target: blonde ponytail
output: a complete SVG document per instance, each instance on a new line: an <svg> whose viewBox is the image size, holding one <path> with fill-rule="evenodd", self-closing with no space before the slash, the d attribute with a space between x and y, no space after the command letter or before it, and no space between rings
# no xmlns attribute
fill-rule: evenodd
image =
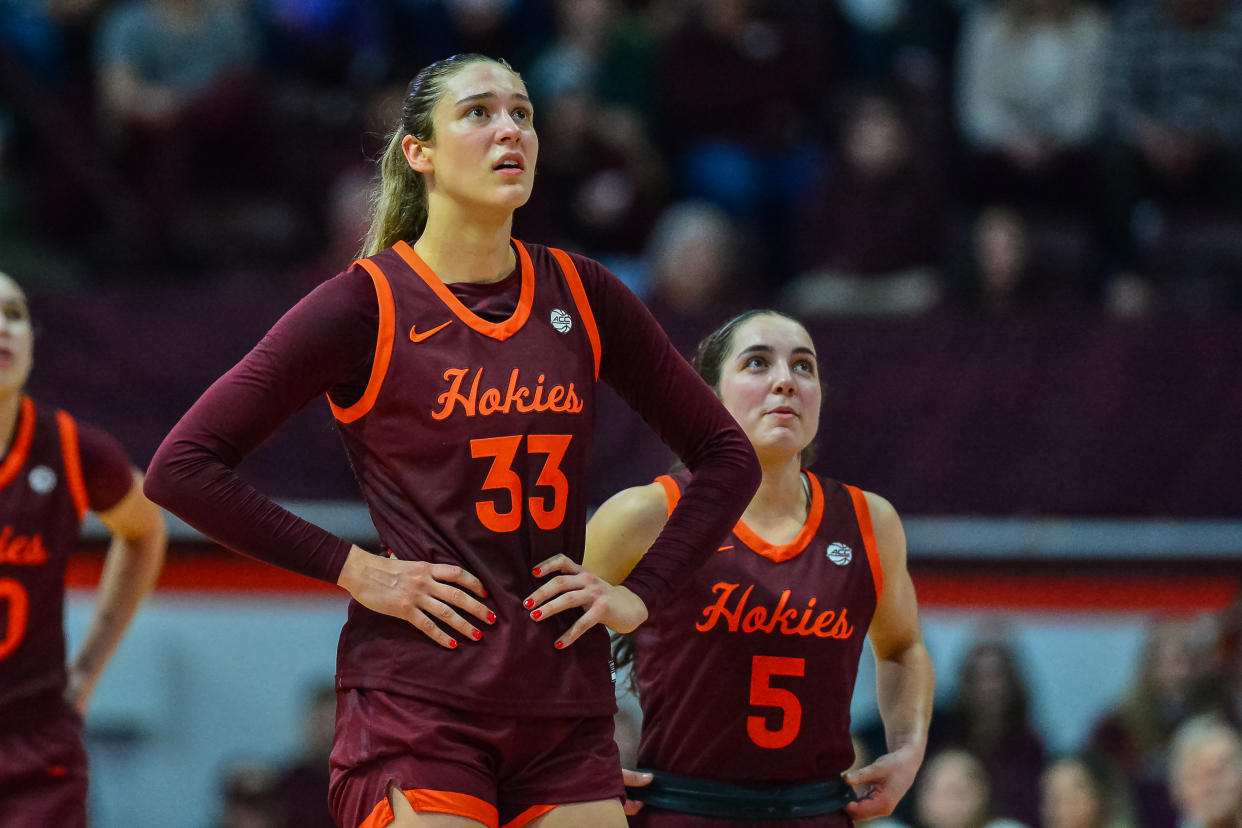
<svg viewBox="0 0 1242 828"><path fill-rule="evenodd" d="M379 169L372 188L371 197L372 220L359 254L360 258L372 256L403 239L413 242L421 235L427 221L427 192L424 177L411 168L403 152L402 141L406 133L400 124L392 133L385 151L379 161Z"/></svg>

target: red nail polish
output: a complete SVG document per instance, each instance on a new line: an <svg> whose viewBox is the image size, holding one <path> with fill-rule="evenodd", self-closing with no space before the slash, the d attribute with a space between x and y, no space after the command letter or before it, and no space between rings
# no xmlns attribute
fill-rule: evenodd
<svg viewBox="0 0 1242 828"><path fill-rule="evenodd" d="M485 599L488 597L488 593L486 589L483 589L481 593L481 597Z"/></svg>
<svg viewBox="0 0 1242 828"><path fill-rule="evenodd" d="M564 648L564 642L558 640L555 644L556 649L560 650Z"/></svg>
<svg viewBox="0 0 1242 828"><path fill-rule="evenodd" d="M454 639L450 641L450 648L455 649L458 647L458 642Z"/></svg>
<svg viewBox="0 0 1242 828"><path fill-rule="evenodd" d="M538 620L542 614L541 610L536 610L531 613L531 618L534 620Z"/></svg>
<svg viewBox="0 0 1242 828"><path fill-rule="evenodd" d="M524 608L530 609L534 606L534 602L532 598L527 598L523 603Z"/></svg>
<svg viewBox="0 0 1242 828"><path fill-rule="evenodd" d="M533 575L537 577L541 575L541 569L540 567L536 567L532 570L533 574Z"/></svg>
<svg viewBox="0 0 1242 828"><path fill-rule="evenodd" d="M495 623L496 619L495 613L489 611L487 615L487 619L488 623Z"/></svg>
<svg viewBox="0 0 1242 828"><path fill-rule="evenodd" d="M481 640L483 636L481 632L477 629L472 631L472 635L475 640Z"/></svg>

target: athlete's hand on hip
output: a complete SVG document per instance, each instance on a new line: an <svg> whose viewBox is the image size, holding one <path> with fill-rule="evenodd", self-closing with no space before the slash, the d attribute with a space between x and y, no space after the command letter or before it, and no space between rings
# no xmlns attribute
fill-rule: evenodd
<svg viewBox="0 0 1242 828"><path fill-rule="evenodd" d="M654 777L653 773L623 769L623 783L626 788L637 787L643 787L650 784ZM643 807L643 802L627 798L623 804L624 813L628 816L637 814Z"/></svg>
<svg viewBox="0 0 1242 828"><path fill-rule="evenodd" d="M544 577L559 572L523 601L523 605L533 621L538 622L568 609L579 608L584 612L557 641L555 646L559 649L567 647L594 625L603 624L617 633L629 633L647 618L647 608L639 597L623 586L610 584L563 555L559 554L533 567L532 573L537 577Z"/></svg>
<svg viewBox="0 0 1242 828"><path fill-rule="evenodd" d="M487 591L477 577L456 565L402 560L373 554L353 545L337 581L354 599L371 610L405 620L446 649L456 649L459 642L440 625L457 631L469 641L480 641L483 635L479 628L456 611L463 610L486 624L494 624L496 615L474 597L487 598Z"/></svg>
<svg viewBox="0 0 1242 828"><path fill-rule="evenodd" d="M923 751L912 745L907 745L880 756L873 762L859 769L844 774L844 782L856 788L860 800L848 804L845 811L855 821L890 815L912 785L923 758Z"/></svg>

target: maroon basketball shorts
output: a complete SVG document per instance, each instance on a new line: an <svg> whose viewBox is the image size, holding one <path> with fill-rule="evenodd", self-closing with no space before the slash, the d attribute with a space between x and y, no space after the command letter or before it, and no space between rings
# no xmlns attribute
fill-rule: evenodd
<svg viewBox="0 0 1242 828"><path fill-rule="evenodd" d="M71 828L86 828L87 758L81 739L82 719L57 695L50 695L33 702L21 702L0 714L0 828L25 828L29 826L67 826Z"/></svg>
<svg viewBox="0 0 1242 828"><path fill-rule="evenodd" d="M416 811L446 813L468 817L493 828L519 828L558 805L622 797L623 789L618 750L613 739L612 716L578 718L501 716L462 710L384 691L355 689L338 693L334 747L331 756L330 809L341 828L382 828L394 818L386 793L391 783L402 791Z"/></svg>

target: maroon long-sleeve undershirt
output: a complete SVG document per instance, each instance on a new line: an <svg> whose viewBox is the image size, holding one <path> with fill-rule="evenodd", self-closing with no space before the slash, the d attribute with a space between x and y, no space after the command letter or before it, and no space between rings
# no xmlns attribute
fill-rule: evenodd
<svg viewBox="0 0 1242 828"><path fill-rule="evenodd" d="M326 392L341 406L357 400L366 384L376 343L379 307L370 277L358 266L321 285L287 313L249 354L204 393L164 440L152 460L145 485L147 495L217 542L242 553L328 582L336 582L351 544L287 511L236 475L235 467L305 404ZM678 589L686 572L713 551L741 514L758 484L760 472L748 439L709 389L674 348L641 302L596 262L575 256L599 329L602 346L601 376L641 415L695 475L657 541L624 583L650 606ZM481 316L506 315L515 303L519 279L510 278L497 285L450 285L460 300Z"/></svg>

